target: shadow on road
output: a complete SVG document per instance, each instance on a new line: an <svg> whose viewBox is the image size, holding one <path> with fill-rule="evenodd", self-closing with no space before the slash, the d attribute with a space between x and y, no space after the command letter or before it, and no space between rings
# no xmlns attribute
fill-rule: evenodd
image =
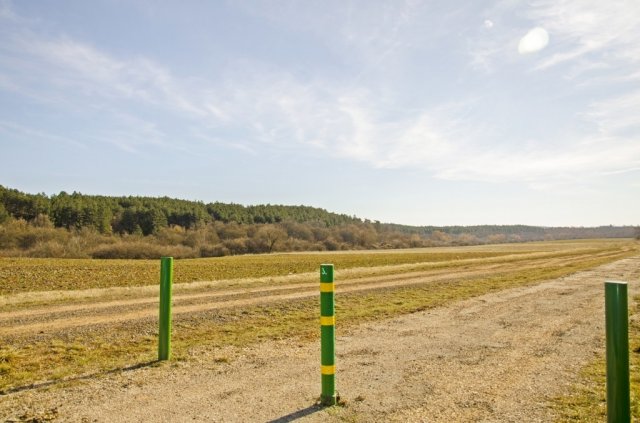
<svg viewBox="0 0 640 423"><path fill-rule="evenodd" d="M288 423L312 414L317 412L325 408L318 404L313 405L308 407L297 411L292 413L270 421L267 423Z"/></svg>
<svg viewBox="0 0 640 423"><path fill-rule="evenodd" d="M22 386L15 387L4 390L0 390L0 397L10 394L46 387L67 382L80 381L90 379L102 375L116 374L117 373L131 371L152 366L160 362L157 360L152 360L154 361L145 362L125 367L116 368L104 371L100 371L89 374L79 376L47 381L40 382Z"/></svg>

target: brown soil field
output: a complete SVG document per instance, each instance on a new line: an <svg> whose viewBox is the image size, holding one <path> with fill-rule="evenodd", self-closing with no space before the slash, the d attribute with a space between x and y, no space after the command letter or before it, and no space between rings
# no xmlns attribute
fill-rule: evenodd
<svg viewBox="0 0 640 423"><path fill-rule="evenodd" d="M603 352L603 281L609 279L629 281L631 293L635 295L640 274L640 257L634 256L562 277L489 293L421 311L342 327L337 315L337 383L343 406L320 409L316 404L320 388L318 340L304 337L288 337L236 346L194 345L180 358L166 363L139 362L110 371L85 374L8 389L0 398L0 421L241 421L416 421L553 421L555 415L550 400L567 392L585 364ZM135 332L157 321L157 290L146 287L129 288L123 300L119 288L61 293L51 292L5 297L0 309L0 338L4 345L20 346L77 333L83 336L106 336L119 330ZM383 276L372 276L372 269L352 269L336 278L337 295L357 295L449 283L552 267L569 266L579 260L607 258L610 251L561 257L545 253L520 254L516 260L507 258L483 259L455 268L413 269L404 265L387 267ZM316 275L296 275L248 282L183 284L175 289L173 311L176 321L200 322L218 316L210 313L256 306L274 308L318 297Z"/></svg>

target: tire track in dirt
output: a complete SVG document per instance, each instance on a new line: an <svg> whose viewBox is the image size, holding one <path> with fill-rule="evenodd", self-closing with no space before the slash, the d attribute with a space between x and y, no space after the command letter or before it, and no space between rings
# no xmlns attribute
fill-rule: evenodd
<svg viewBox="0 0 640 423"><path fill-rule="evenodd" d="M158 311L158 298L154 297L115 301L100 302L88 304L56 306L49 308L0 313L0 336L12 336L54 332L72 328L96 325L117 324L129 321L149 319L157 317ZM598 254L584 254L568 257L523 260L514 262L477 265L474 269L466 270L450 268L405 273L401 275L390 275L349 279L336 282L338 293L351 293L372 290L406 287L439 282L448 282L461 279L502 274L536 268L542 266L560 266L573 263L583 259L590 259L612 255L605 252ZM173 315L176 316L228 308L234 308L310 298L317 295L317 282L266 287L238 289L212 293L182 294L174 296ZM132 312L127 308L140 306Z"/></svg>

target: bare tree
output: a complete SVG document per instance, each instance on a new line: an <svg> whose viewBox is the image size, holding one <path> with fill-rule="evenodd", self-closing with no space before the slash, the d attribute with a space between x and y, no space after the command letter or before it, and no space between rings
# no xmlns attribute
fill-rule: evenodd
<svg viewBox="0 0 640 423"><path fill-rule="evenodd" d="M273 252L277 245L279 243L287 239L288 235L286 231L285 231L280 227L272 224L268 224L260 228L256 233L254 238L262 247L265 251L270 253Z"/></svg>

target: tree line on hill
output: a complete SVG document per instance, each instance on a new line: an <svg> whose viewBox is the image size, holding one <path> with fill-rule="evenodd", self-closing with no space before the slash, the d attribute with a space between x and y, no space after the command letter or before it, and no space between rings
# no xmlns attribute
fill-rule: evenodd
<svg viewBox="0 0 640 423"><path fill-rule="evenodd" d="M608 226L593 228L548 228L520 225L449 226L445 227L388 224L330 212L323 209L305 206L263 205L247 206L217 202L207 203L160 197L120 197L61 193L54 195L30 194L0 186L0 256L124 258L154 258L164 255L179 257L205 257L281 251L308 251L420 247L585 238L620 238L638 236L637 228Z"/></svg>

